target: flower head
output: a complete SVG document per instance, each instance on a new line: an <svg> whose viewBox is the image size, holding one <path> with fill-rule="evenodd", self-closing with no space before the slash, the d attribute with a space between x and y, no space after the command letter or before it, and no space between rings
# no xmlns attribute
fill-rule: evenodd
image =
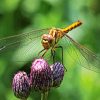
<svg viewBox="0 0 100 100"><path fill-rule="evenodd" d="M64 66L59 62L58 62L54 63L54 64L50 66L53 76L53 87L57 87L60 86L61 83L63 79L64 75Z"/></svg>
<svg viewBox="0 0 100 100"><path fill-rule="evenodd" d="M32 87L36 90L38 90L44 92L49 90L52 85L52 73L50 68L47 62L42 58L38 59L37 59L32 63L30 75L30 80Z"/></svg>
<svg viewBox="0 0 100 100"><path fill-rule="evenodd" d="M27 72L20 72L22 71L18 72L17 75L16 73L13 79L12 86L13 91L16 97L22 99L27 99L30 93L30 86L29 79L26 73Z"/></svg>

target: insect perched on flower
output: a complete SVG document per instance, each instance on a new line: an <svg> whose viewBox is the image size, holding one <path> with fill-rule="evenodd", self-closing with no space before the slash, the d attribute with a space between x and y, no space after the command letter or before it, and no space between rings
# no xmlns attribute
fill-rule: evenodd
<svg viewBox="0 0 100 100"><path fill-rule="evenodd" d="M62 53L62 64L63 62L63 45L59 45L59 41L62 40L64 39L62 38L65 38L70 41L73 46L76 47L77 51L79 51L77 54L77 52L73 50L77 55L76 59L78 58L80 63L81 60L82 63L80 64L83 64L83 62L87 63L87 65L82 65L82 66L87 68L88 69L98 72L100 72L100 57L96 56L95 53L94 53L90 50L77 42L72 38L68 35L68 32L75 28L80 26L83 23L80 21L76 21L76 22L65 28L51 28L38 30L34 30L30 32L26 33L18 34L20 35L10 36L6 38L0 39L0 55L4 50L8 50L6 49L11 48L16 49L15 45L19 47L20 43L24 42L27 43L23 45L28 46L29 43L33 44L30 46L35 48L32 51L31 49L26 50L27 52L24 53L25 55L31 51L31 53L30 55L34 55L33 54L38 52L38 54L39 56L42 52L42 58L50 49L51 51L51 53L53 57L53 61L55 62L55 53L57 48L61 48L62 52L61 55ZM41 45L42 43L42 50L40 50L40 46L36 43L39 42ZM41 38L41 42L39 41L40 39L38 41L38 38ZM83 58L84 59L81 59L80 54ZM24 52L23 49L22 52ZM38 51L37 49L38 47ZM27 50L31 50L29 51ZM65 47L65 44L64 45Z"/></svg>

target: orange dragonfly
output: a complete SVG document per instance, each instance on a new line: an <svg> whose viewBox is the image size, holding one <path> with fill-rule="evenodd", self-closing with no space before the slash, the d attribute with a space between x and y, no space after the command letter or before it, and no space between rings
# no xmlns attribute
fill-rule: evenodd
<svg viewBox="0 0 100 100"><path fill-rule="evenodd" d="M64 44L60 45L59 42L61 40L63 40L63 38L66 38L66 42L68 40L72 44L73 52L77 55L77 59L79 59L79 63L84 67L91 70L98 72L100 72L100 57L96 56L95 53L94 53L90 50L77 42L72 38L68 35L68 32L72 30L73 29L74 29L82 24L82 22L80 21L76 21L78 22L75 22L67 27L63 29L57 28L52 28L37 30L32 30L31 32L19 34L19 35L10 36L5 38L0 39L0 54L5 51L11 48L12 48L12 49L11 53L12 52L17 48L19 47L20 49L20 46L21 42L23 46L28 46L30 44L32 45L28 47L30 48L28 49L24 52L24 55L21 53L22 56L26 55L27 52L31 54L32 56L32 51L34 55L35 51L36 53L37 51L39 56L41 52L42 54L43 52L42 56L46 55L49 50L51 50L51 52L53 56L53 61L54 59L56 48L61 48L62 50L62 62L63 60L63 49L62 45ZM41 51L39 44L38 46L39 42L41 45L42 49ZM33 51L32 49L31 51L30 47L34 47ZM88 64L87 65L83 65L84 62ZM82 58L80 56L81 54ZM41 43L40 41L41 38ZM75 46L75 50L74 48ZM23 50L22 51L23 53Z"/></svg>

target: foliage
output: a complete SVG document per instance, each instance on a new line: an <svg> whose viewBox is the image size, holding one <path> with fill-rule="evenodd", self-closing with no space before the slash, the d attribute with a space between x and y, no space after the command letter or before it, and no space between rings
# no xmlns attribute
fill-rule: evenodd
<svg viewBox="0 0 100 100"><path fill-rule="evenodd" d="M60 28L65 27L75 21L80 20L83 22L83 25L77 29L69 33L75 39L86 45L93 50L98 54L100 54L100 25L99 20L100 22L100 10L99 3L100 5L100 0L70 0L0 0L0 38L6 37L6 36L18 34L22 32L30 31L33 29L38 29L52 27L58 27ZM70 58L67 56L64 57L64 62L67 66L65 67L69 70L65 73L64 79L60 87L52 89L49 94L48 100L78 100L100 100L100 81L99 74L88 70L79 66L76 65L78 64L72 63L70 62ZM6 56L0 55L0 96L1 100L17 100L13 94L11 87L12 79L14 75L17 71L22 70L26 71L28 73L30 69L30 64L25 64L17 65L16 63L12 62L13 55L15 55L15 52L12 52L16 49L17 51L17 47L15 49L11 51L12 56L8 55ZM33 91L29 100L39 100L40 98L40 94ZM60 60L61 59L60 54L58 50L58 54L57 56ZM62 44L66 46L66 43ZM73 67L71 67L67 65L71 65ZM37 43L38 47L39 43ZM21 59L22 55L20 55Z"/></svg>

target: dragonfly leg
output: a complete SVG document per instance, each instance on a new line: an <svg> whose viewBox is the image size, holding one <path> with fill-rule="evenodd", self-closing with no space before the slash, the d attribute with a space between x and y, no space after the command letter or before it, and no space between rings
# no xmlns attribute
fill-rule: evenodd
<svg viewBox="0 0 100 100"><path fill-rule="evenodd" d="M40 55L45 49L42 49L38 54L39 57Z"/></svg>
<svg viewBox="0 0 100 100"><path fill-rule="evenodd" d="M44 52L41 56L41 57L45 57L44 56L48 50L49 49L42 49L38 54L39 57L40 55L44 50Z"/></svg>
<svg viewBox="0 0 100 100"><path fill-rule="evenodd" d="M62 65L63 63L63 47L61 46L57 46L54 48L60 48L62 53L61 56L62 54Z"/></svg>
<svg viewBox="0 0 100 100"><path fill-rule="evenodd" d="M55 50L52 50L51 48L51 55L53 58L53 63L55 63Z"/></svg>
<svg viewBox="0 0 100 100"><path fill-rule="evenodd" d="M62 54L62 65L63 63L63 56L64 58L63 51L63 47L61 46L57 46L54 48L60 48L62 52L61 56ZM67 71L67 70L65 66L64 66L66 73Z"/></svg>
<svg viewBox="0 0 100 100"><path fill-rule="evenodd" d="M46 50L45 51L42 55L43 58L44 56L48 50L49 49L45 49L42 51Z"/></svg>

